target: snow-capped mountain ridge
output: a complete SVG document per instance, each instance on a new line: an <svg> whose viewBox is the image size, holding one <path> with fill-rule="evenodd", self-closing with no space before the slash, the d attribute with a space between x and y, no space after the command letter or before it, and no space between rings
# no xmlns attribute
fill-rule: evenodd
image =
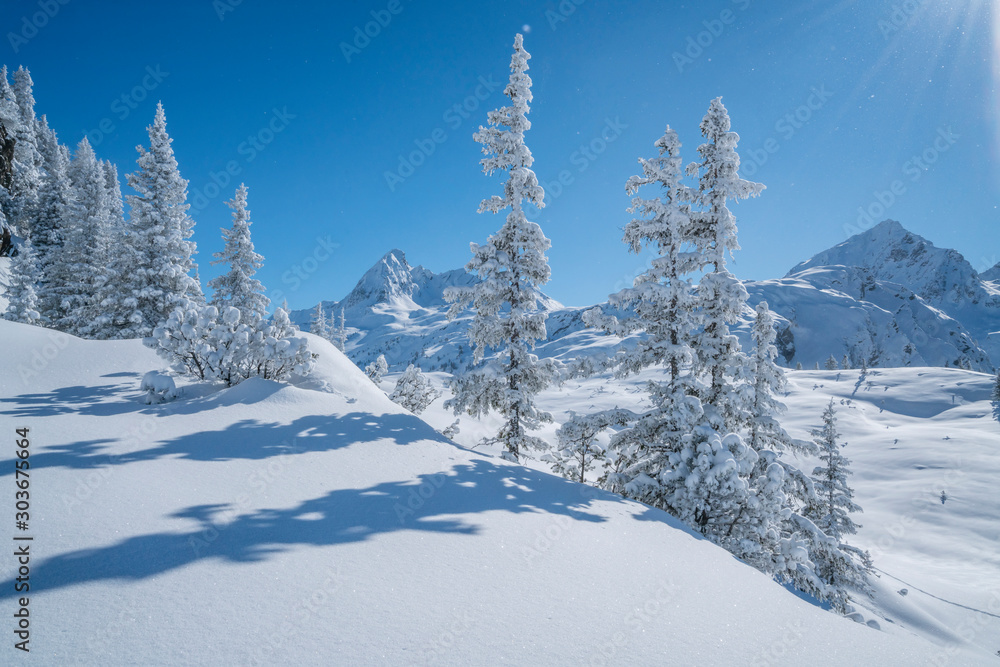
<svg viewBox="0 0 1000 667"><path fill-rule="evenodd" d="M947 366L988 372L1000 364L1000 337L989 334L1000 327L1000 287L983 279L958 251L938 248L889 219L864 232L797 265L782 279L746 282L751 307L766 299L776 316L781 354L786 364L810 367L832 355L839 361L846 355L851 365L906 366ZM408 263L403 252L393 249L377 262L343 301L323 301L328 313L344 305L350 332L349 355L362 366L384 353L393 369L414 362L426 370L455 370L469 363L472 354L465 333L471 311L449 322L444 294L447 287L471 285L477 279L460 268L439 274ZM581 322L584 309L566 308L540 292L538 306L549 312L548 337L535 351L541 356L570 360L579 354L611 354L620 341L588 328ZM292 321L307 329L312 310L294 311ZM737 331L744 344L749 344L750 310Z"/></svg>

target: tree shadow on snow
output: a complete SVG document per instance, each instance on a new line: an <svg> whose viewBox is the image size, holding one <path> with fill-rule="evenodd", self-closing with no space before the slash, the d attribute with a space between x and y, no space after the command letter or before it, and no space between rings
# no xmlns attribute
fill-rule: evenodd
<svg viewBox="0 0 1000 667"><path fill-rule="evenodd" d="M242 420L234 423L221 430L190 433L143 448L121 453L99 446L112 440L94 440L47 447L31 455L32 468L50 468L89 469L155 460L168 457L207 462L239 460L261 460L272 457L336 450L350 445L388 439L400 445L429 440L454 445L424 422L409 414L374 415L370 413L356 412L343 415L314 415L302 417L287 424ZM0 477L14 474L13 459L0 461Z"/></svg>
<svg viewBox="0 0 1000 667"><path fill-rule="evenodd" d="M609 494L575 494L567 481L532 470L484 459L454 466L446 472L421 475L417 479L383 483L364 489L338 489L287 509L260 509L244 513L225 505L201 505L185 508L170 516L196 521L198 526L185 532L165 532L135 536L105 547L60 554L32 566L33 591L44 592L87 583L112 580L141 580L205 561L214 560L233 563L257 562L296 547L323 547L360 542L401 531L418 531L475 537L481 529L473 520L475 514L492 511L561 515L577 521L602 522L607 519L587 511L594 498L615 499ZM0 599L16 596L12 580L0 583Z"/></svg>

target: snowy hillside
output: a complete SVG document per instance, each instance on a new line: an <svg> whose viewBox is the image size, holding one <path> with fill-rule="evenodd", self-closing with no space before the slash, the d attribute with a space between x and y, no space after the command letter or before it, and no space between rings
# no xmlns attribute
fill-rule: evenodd
<svg viewBox="0 0 1000 667"><path fill-rule="evenodd" d="M2 409L8 425L31 428L31 656L43 664L221 664L280 664L885 664L995 664L988 638L997 636L995 624L955 648L923 638L936 610L916 589L939 591L926 573L953 544L935 544L928 562L907 561L910 543L930 537L914 529L886 549L879 562L914 580L891 624L864 610L860 616L881 631L822 610L770 581L656 510L454 445L392 403L332 346L311 337L319 357L315 375L291 386L254 378L226 391L188 384L176 402L147 407L138 390L140 376L162 362L137 341L89 342L0 321L7 352L0 362ZM873 524L901 510L889 499L905 500L939 464L935 436L948 432L969 462L939 525L981 520L981 534L966 543L982 556L965 559L971 569L996 556L994 505L979 506L978 468L987 473L981 444L965 442L981 408L982 377L952 370L958 388L951 411L933 379L883 408L922 415L933 428L900 440L901 457L927 441L925 456L874 492L888 496L879 509L870 490L862 498ZM890 373L858 390L856 423L873 433L882 418L877 394ZM820 374L797 374L792 399L813 402L852 391L848 380L816 392L808 385L830 382ZM13 559L5 558L0 589L8 619L14 604ZM995 573L950 601L983 606ZM5 489L13 489L13 460L2 464ZM963 582L963 569L933 575Z"/></svg>
<svg viewBox="0 0 1000 667"><path fill-rule="evenodd" d="M991 336L1000 326L1000 287L981 278L958 252L935 248L930 242L910 233L895 221L887 221L793 268L785 278L746 283L751 308L765 299L776 315L782 361L788 368L800 363L808 369L832 355L839 361L847 354L851 364L887 367L920 366L954 367L987 372L1000 364L1000 334ZM421 266L411 267L402 252L394 249L374 265L341 302L323 301L326 313L337 312L343 304L351 336L347 353L362 367L383 353L392 368L399 370L414 362L426 370L452 371L467 366L472 356L465 332L469 314L448 322L443 292L449 286L468 285L472 278L461 269L436 275ZM541 294L540 305L549 312L548 339L539 345L538 355L568 360L580 353L599 355L611 353L618 342L584 326L581 316L587 308L567 308ZM748 309L742 325L735 329L747 346L753 311ZM308 330L312 309L292 312L292 320Z"/></svg>
<svg viewBox="0 0 1000 667"><path fill-rule="evenodd" d="M851 482L864 513L858 517L862 528L852 542L870 551L879 570L875 600L861 602L867 616L889 632L899 627L921 635L943 647L972 643L990 654L1000 650L1000 502L995 481L1000 475L1000 425L993 419L990 401L991 376L956 369L900 368L873 370L862 380L858 371L789 371L789 392L783 399L788 409L781 420L794 437L808 438L829 398L836 400L838 423L854 473ZM656 374L648 372L624 381L604 376L569 382L538 395L541 407L551 412L556 422L539 433L548 441L556 442L555 429L574 411L584 413L619 407L648 408L642 386ZM462 415L457 441L471 447L499 426L499 420L478 422ZM450 425L456 418L438 400L421 417L439 429ZM810 471L816 461L802 460L799 468ZM538 459L528 464L547 471L548 465ZM440 386L447 377L443 374L430 374ZM388 390L395 378L390 376L382 385ZM919 664L937 664L931 659Z"/></svg>

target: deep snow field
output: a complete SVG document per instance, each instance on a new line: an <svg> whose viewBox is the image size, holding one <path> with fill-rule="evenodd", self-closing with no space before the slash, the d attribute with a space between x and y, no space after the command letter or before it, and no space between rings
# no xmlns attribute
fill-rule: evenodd
<svg viewBox="0 0 1000 667"><path fill-rule="evenodd" d="M858 502L865 508L856 544L871 549L881 575L876 598L860 606L855 620L838 616L772 582L657 510L547 474L545 464L513 465L474 445L490 426L463 418L456 445L435 432L453 422L439 398L419 419L391 402L348 360L325 341L309 337L319 359L314 375L289 385L254 379L227 390L188 384L175 402L147 407L138 388L142 375L165 364L137 341L95 342L1 321L0 402L8 449L0 455L0 494L7 502L6 537L31 535L31 654L13 649L15 558L0 557L0 617L8 619L0 663L49 665L408 664L762 664L997 665L1000 642L1000 426L990 415L988 375L945 369L876 369L859 385L857 372L792 372L786 426L803 438L831 396L836 399ZM639 378L622 382L596 378L549 390L541 402L560 419L566 411L636 404ZM28 532L14 531L14 430L28 426L31 438L31 520Z"/></svg>

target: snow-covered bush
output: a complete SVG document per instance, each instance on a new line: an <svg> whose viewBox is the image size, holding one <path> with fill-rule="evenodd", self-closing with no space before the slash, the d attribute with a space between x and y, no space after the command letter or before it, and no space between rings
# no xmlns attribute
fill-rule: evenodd
<svg viewBox="0 0 1000 667"><path fill-rule="evenodd" d="M587 473L599 465L607 465L608 461L605 448L596 442L596 437L603 431L612 426L625 426L636 417L629 411L614 409L588 415L578 415L572 412L570 418L557 431L558 444L556 448L542 456L542 460L551 464L553 472L573 481L585 483Z"/></svg>
<svg viewBox="0 0 1000 667"><path fill-rule="evenodd" d="M388 370L388 366L384 355L380 354L377 359L365 368L365 372L375 385L379 385L383 376Z"/></svg>
<svg viewBox="0 0 1000 667"><path fill-rule="evenodd" d="M395 388L388 398L415 414L419 414L431 404L439 395L430 382L422 373L417 366L410 364L402 376L398 379Z"/></svg>
<svg viewBox="0 0 1000 667"><path fill-rule="evenodd" d="M453 423L440 432L443 436L449 439L453 439L457 436L460 431L460 420L456 419Z"/></svg>
<svg viewBox="0 0 1000 667"><path fill-rule="evenodd" d="M201 306L190 302L183 307L174 310L166 320L154 329L152 336L144 339L144 343L169 362L174 370L195 376L203 380L223 381L229 387L251 377L279 380L287 379L293 372L303 375L311 372L314 362L305 339L292 336L294 331L285 311L279 307L270 321L254 317L250 322L242 323L239 308L227 306L221 314L215 306Z"/></svg>
<svg viewBox="0 0 1000 667"><path fill-rule="evenodd" d="M145 404L157 404L171 401L175 399L179 394L173 379L169 376L158 371L150 371L144 375L139 389L146 392L144 399Z"/></svg>

